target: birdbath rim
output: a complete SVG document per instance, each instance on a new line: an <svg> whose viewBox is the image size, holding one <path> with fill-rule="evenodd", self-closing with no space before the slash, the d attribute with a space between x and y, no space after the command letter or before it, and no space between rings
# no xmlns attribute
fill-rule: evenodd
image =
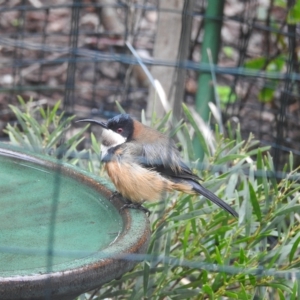
<svg viewBox="0 0 300 300"><path fill-rule="evenodd" d="M28 150L21 149L7 144L0 143L0 157L4 162L17 161L23 161L39 168L44 168L52 172L59 172L65 177L75 180L93 193L98 193L104 200L107 207L120 217L122 228L119 234L113 237L111 242L100 250L85 257L76 258L72 261L66 262L66 268L60 266L48 273L44 272L37 273L29 271L28 274L24 274L18 275L14 273L11 277L8 272L1 272L1 259L0 262L0 299L61 299L59 300L71 299L82 293L98 287L112 280L120 277L125 273L129 271L139 262L143 259L143 255L147 250L150 237L150 227L148 217L141 211L130 209L121 209L124 203L119 196L115 196L109 188L109 184L99 177L72 165L41 154L35 154ZM7 250L0 245L0 254Z"/></svg>

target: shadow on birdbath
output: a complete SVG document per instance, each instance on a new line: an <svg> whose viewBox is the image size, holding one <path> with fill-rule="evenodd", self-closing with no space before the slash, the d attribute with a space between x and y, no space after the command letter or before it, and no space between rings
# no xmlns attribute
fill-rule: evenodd
<svg viewBox="0 0 300 300"><path fill-rule="evenodd" d="M72 299L82 293L98 287L105 283L121 276L132 269L142 258L138 255L146 252L150 235L150 230L148 218L144 213L138 210L120 210L123 203L117 196L110 199L111 193L104 180L72 166L68 164L60 163L50 158L32 154L0 143L0 295L0 299Z"/></svg>

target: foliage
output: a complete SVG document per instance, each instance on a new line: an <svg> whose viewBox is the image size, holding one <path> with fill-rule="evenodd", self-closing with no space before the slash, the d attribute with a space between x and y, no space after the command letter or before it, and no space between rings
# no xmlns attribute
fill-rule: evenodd
<svg viewBox="0 0 300 300"><path fill-rule="evenodd" d="M8 124L5 131L9 136L10 142L14 145L29 149L39 153L47 154L66 159L72 156L80 142L84 139L82 136L88 125L75 134L70 139L66 139L66 134L70 127L75 116L69 117L64 117L64 112L59 113L60 101L55 104L53 108L47 107L46 109L41 106L37 105L31 100L25 104L24 100L19 96L20 107L9 105L10 109L12 110L18 121L15 126ZM79 158L75 157L73 163L77 162Z"/></svg>
<svg viewBox="0 0 300 300"><path fill-rule="evenodd" d="M215 137L215 152L206 146L204 161L194 163L195 170L204 180L204 185L235 207L239 213L238 221L201 197L182 194L171 195L166 202L160 203L148 204L148 208L153 212L150 217L152 228L152 235L148 251L143 261L131 272L126 274L120 279L108 283L98 290L81 296L80 299L246 299L298 299L299 287L297 279L300 262L298 246L300 242L299 215L300 211L298 173L294 170L292 154L282 173L275 172L272 159L266 147L261 148L251 135L246 141L242 140L239 129L233 130L228 123L227 136L221 135L217 127ZM44 139L49 133L44 126L55 124L57 137L64 130L59 121L65 122L60 117L54 118L49 109L44 110L41 126L33 121L35 110L26 110L22 113L16 108L12 107L24 131L7 129L12 141L34 148L31 140L46 141L38 144L46 148L45 153L49 153L49 139ZM183 157L195 162L191 132L204 143L205 139L188 109L184 106L186 122L181 121L169 131L167 125L171 117L170 113L163 120L152 119L152 125L180 141L183 151ZM100 154L100 147L94 135L91 135L91 141L94 158ZM94 161L84 165L92 171L99 172L94 167ZM75 138L69 145L73 150L79 139ZM51 147L58 148L54 143L50 143Z"/></svg>
<svg viewBox="0 0 300 300"><path fill-rule="evenodd" d="M217 93L220 100L221 106L222 109L226 107L226 105L231 104L236 102L237 98L236 94L232 92L231 88L227 86L217 86Z"/></svg>
<svg viewBox="0 0 300 300"><path fill-rule="evenodd" d="M261 70L265 70L270 73L275 72L282 72L285 67L285 57L281 55L272 59L271 60L265 57L259 57L252 59L250 59L244 64L245 68L246 68L259 71ZM276 89L278 86L278 80L273 79L273 80L268 81L261 89L258 95L259 100L264 103L273 101Z"/></svg>
<svg viewBox="0 0 300 300"><path fill-rule="evenodd" d="M219 299L225 297L232 299L267 299L291 297L298 298L298 284L296 280L290 280L291 270L299 267L298 248L300 240L299 226L297 213L300 208L299 201L299 186L293 164L292 156L279 181L276 177L272 159L265 147L261 149L251 135L247 141L242 140L239 131L234 132L228 125L228 138L224 137L216 129L216 152L211 156L207 147L205 162L208 166L214 166L214 175L206 168L202 169L201 176L204 180L204 185L237 207L240 217L236 220L213 205L207 205L205 200L196 196L178 195L169 198L165 210L161 210L161 204L152 204L148 207L156 213L151 214L152 237L145 262L130 273L106 285L99 291L97 299L113 298L126 299ZM184 131L187 141L183 150L189 154L190 159L194 160L191 138L188 134L191 123L198 138L201 133L185 107L188 123L177 125ZM155 121L156 128L164 128L159 121Z"/></svg>
<svg viewBox="0 0 300 300"><path fill-rule="evenodd" d="M293 5L292 6L289 10L288 16L287 18L288 24L292 24L294 25L299 24L300 20L300 0L295 0Z"/></svg>
<svg viewBox="0 0 300 300"><path fill-rule="evenodd" d="M250 71L256 70L258 75L263 70L265 73L265 78L259 89L258 98L261 103L268 103L274 101L278 90L280 81L276 79L276 75L286 72L289 68L290 63L292 58L290 57L291 53L291 45L293 45L291 39L297 40L297 34L293 37L294 33L291 28L283 25L297 25L300 21L300 0L291 1L275 0L271 5L275 10L269 10L263 18L268 18L267 26L270 26L267 30L269 37L265 37L265 42L267 40L271 41L271 46L265 46L268 47L274 47L274 51L272 48L272 55L267 57L265 53L260 56L250 58L245 61L244 66L245 70L250 69ZM280 25L276 20L276 7L282 9L282 13L286 16L280 20ZM295 64L297 59L295 57Z"/></svg>

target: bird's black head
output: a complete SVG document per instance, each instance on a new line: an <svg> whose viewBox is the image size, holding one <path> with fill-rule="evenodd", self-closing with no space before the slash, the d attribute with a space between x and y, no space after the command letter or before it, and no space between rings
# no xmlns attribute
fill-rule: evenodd
<svg viewBox="0 0 300 300"><path fill-rule="evenodd" d="M121 135L127 139L127 141L130 140L133 134L134 126L134 122L132 118L127 114L120 114L108 120L107 124L107 128Z"/></svg>

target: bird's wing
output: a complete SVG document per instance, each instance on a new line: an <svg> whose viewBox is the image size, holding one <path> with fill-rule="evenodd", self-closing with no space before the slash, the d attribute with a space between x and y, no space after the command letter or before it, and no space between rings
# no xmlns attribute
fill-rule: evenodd
<svg viewBox="0 0 300 300"><path fill-rule="evenodd" d="M201 179L191 171L189 167L185 164L180 156L179 152L175 146L172 140L169 141L165 139L161 140L157 139L155 143L139 143L132 141L124 144L120 146L123 150L123 158L130 160L132 160L146 168L157 171L163 176L176 180L185 179L193 180L197 182Z"/></svg>

